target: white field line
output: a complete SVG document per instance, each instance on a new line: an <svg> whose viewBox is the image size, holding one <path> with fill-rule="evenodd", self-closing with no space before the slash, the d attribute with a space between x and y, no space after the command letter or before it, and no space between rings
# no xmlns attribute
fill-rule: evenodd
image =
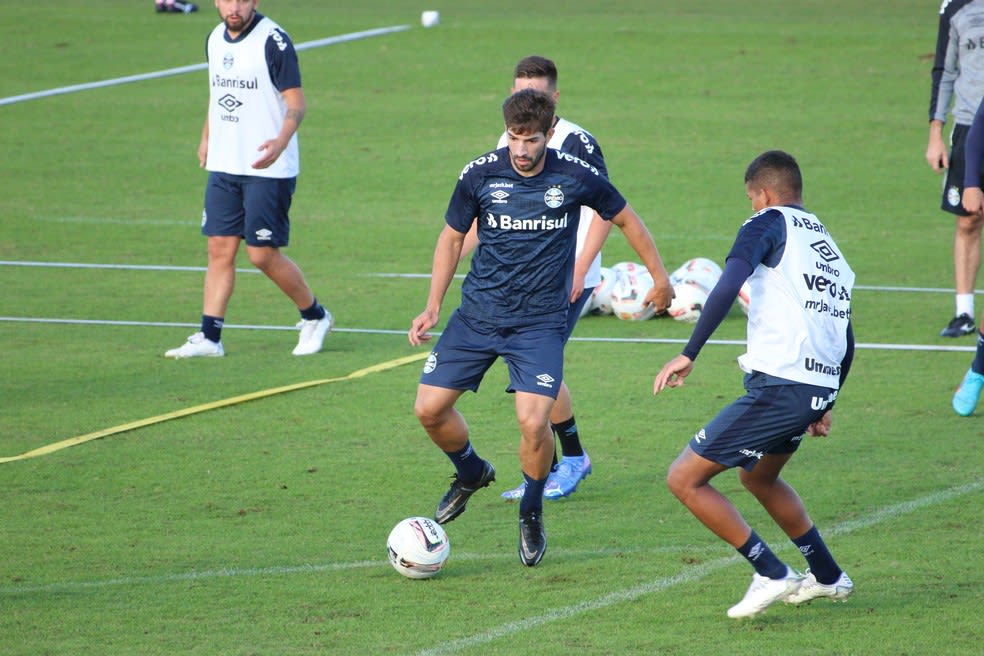
<svg viewBox="0 0 984 656"><path fill-rule="evenodd" d="M91 268L98 269L184 271L205 271L204 267L195 267L164 265L133 265L94 263L23 261L0 260L0 266L46 267L55 268ZM954 288L913 287L893 286L855 285L854 289L859 290L883 292L929 293L954 293ZM371 277L407 279L430 279L431 273L373 272L364 275ZM259 272L255 269L239 269L239 271ZM463 279L466 274L456 274L454 278ZM975 294L984 294L984 290L975 290ZM93 220L98 222L103 220Z"/></svg>
<svg viewBox="0 0 984 656"><path fill-rule="evenodd" d="M70 319L0 316L0 322L11 322L78 325L98 325L143 327L183 327L190 328L199 327L198 323L80 319ZM976 346L858 343L856 349L950 352L976 352ZM687 338L659 338L571 337L569 341L606 343L687 344ZM333 332L364 334L406 335L406 331L391 329L370 329L333 327ZM296 326L256 325L244 324L225 324L224 328L233 329L282 331L297 331ZM707 343L712 345L741 346L745 344L745 340L720 340L710 339ZM438 330L434 335L441 336Z"/></svg>
<svg viewBox="0 0 984 656"><path fill-rule="evenodd" d="M436 656L451 654L533 629L552 622L564 620L668 589L676 585L695 582L710 573L741 561L737 555L725 558L721 558L688 568L675 575L613 592L594 599L588 599L571 605L549 609L534 616L503 624L473 635L450 641L416 652L417 656ZM824 530L824 535L843 535L912 513L918 510L976 492L984 488L984 478L967 484L937 491L926 496L893 505L851 521L839 523ZM784 545L777 550L784 551L791 547Z"/></svg>
<svg viewBox="0 0 984 656"><path fill-rule="evenodd" d="M135 321L86 319L69 319L30 317L0 316L0 322L75 325L96 325L142 327L173 327L196 328L201 324L188 322ZM976 345L961 346L939 345L901 344L857 343L856 349L912 351L951 352L976 352ZM582 337L572 336L569 341L578 342L610 343L681 344L686 344L688 340L683 338L654 338ZM406 335L406 330L357 328L343 328L335 326L332 330L339 333L396 335ZM296 326L235 324L225 324L224 329L264 330L277 331L297 331ZM711 339L706 343L712 345L741 346L745 345L745 340L723 340ZM441 335L440 331L431 332L436 337Z"/></svg>
<svg viewBox="0 0 984 656"><path fill-rule="evenodd" d="M0 106L58 95L160 78L208 69L206 63L201 63L169 69L94 82L73 85L13 96L0 98ZM330 45L403 31L410 29L410 25L399 25L345 34L307 42L295 45L295 50L299 51L322 46Z"/></svg>
<svg viewBox="0 0 984 656"><path fill-rule="evenodd" d="M46 593L60 593L78 590L143 585L158 585L176 582L229 578L265 576L278 576L389 567L390 561L383 559L332 563L320 563L248 568L226 568L148 576L121 577L86 581L66 581L24 586L10 585L0 588L0 596ZM603 558L623 554L684 553L707 557L715 551L723 551L720 547L712 548L689 545L672 545L658 547L636 548L606 548L594 550L557 549L550 552L554 555L581 559L588 558ZM480 562L503 560L513 561L516 557L514 553L510 552L486 553L455 552L453 561Z"/></svg>

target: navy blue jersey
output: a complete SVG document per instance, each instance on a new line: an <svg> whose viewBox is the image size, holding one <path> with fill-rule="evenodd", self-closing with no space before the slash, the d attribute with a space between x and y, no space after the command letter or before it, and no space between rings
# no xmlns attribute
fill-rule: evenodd
<svg viewBox="0 0 984 656"><path fill-rule="evenodd" d="M543 170L535 176L525 178L512 168L507 147L484 155L466 166L451 197L445 219L451 228L466 234L476 219L479 242L471 261L471 268L463 284L460 311L469 316L500 326L520 326L544 321L566 321L575 255L576 234L582 205L592 207L604 220L610 220L626 206L627 202L597 168L574 156L552 148L545 149Z"/></svg>

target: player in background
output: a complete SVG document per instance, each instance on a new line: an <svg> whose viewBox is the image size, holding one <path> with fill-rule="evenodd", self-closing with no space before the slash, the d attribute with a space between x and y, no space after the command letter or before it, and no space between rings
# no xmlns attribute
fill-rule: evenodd
<svg viewBox="0 0 984 656"><path fill-rule="evenodd" d="M245 240L250 261L269 278L294 302L300 313L300 337L293 355L308 355L320 351L333 322L332 315L319 304L298 266L280 251L288 244L290 226L288 215L299 169L299 156L296 132L307 110L296 52L287 34L274 22L256 11L259 0L215 0L222 21L210 34L206 43L210 89L208 110L198 150L199 165L209 170L201 231L207 237L208 263L205 279L201 330L191 336L183 346L166 351L165 357L181 358L225 355L220 335L235 279L235 261L240 242Z"/></svg>
<svg viewBox="0 0 984 656"><path fill-rule="evenodd" d="M681 387L703 346L727 314L747 278L751 288L746 353L739 358L746 392L697 432L668 470L667 487L707 528L737 549L755 568L752 583L743 599L727 611L730 618L751 617L779 599L798 604L817 598L846 599L854 589L852 581L835 562L795 490L779 476L783 468L797 450L804 435L827 436L831 423L831 410L853 361L854 341L850 318L850 297L855 275L823 223L802 207L802 178L796 159L781 151L767 151L752 161L745 174L746 191L755 213L740 228L719 281L711 292L685 349L662 368L654 382L654 395L669 387ZM738 466L740 480L805 556L810 568L804 578L782 562L747 523L733 503L709 483L714 476Z"/></svg>
<svg viewBox="0 0 984 656"><path fill-rule="evenodd" d="M941 206L942 211L957 215L953 246L953 259L956 293L956 314L939 335L946 337L957 337L974 333L974 290L981 262L981 235L984 218L978 214L968 214L962 206L961 199L964 180L964 142L975 113L984 96L984 0L943 0L940 10L935 57L931 75L932 87L929 108L929 136L926 158L930 166L938 173L946 170ZM942 136L948 110L952 113L954 125L951 135L949 152Z"/></svg>
<svg viewBox="0 0 984 656"><path fill-rule="evenodd" d="M966 137L965 146L965 170L963 184L962 204L965 211L980 220L984 215L984 192L982 188L981 165L984 158L984 101L976 112ZM952 407L960 416L970 416L974 411L978 403L984 383L984 332L977 331L977 347L975 356L952 399ZM984 330L984 315L980 325Z"/></svg>
<svg viewBox="0 0 984 656"><path fill-rule="evenodd" d="M557 398L550 415L551 427L561 446L562 457L558 464L555 454L554 464L544 489L544 497L556 499L572 494L580 482L592 472L592 462L583 448L575 419L569 387L565 380L560 386ZM585 305L589 300L594 289L601 281L601 252L592 258L584 254L584 247L589 229L599 231L600 239L604 240L611 229L611 223L603 220L589 207L583 206L577 232L576 253L571 300L567 321L566 339L569 339ZM600 145L592 135L579 126L555 115L553 128L554 132L547 146L575 156L594 166L607 178L608 174ZM529 87L549 94L556 104L559 97L557 68L552 60L536 55L523 58L515 66L511 94ZM465 239L462 257L472 251L477 242L477 228L474 224ZM521 498L525 490L525 481L518 486L502 493L503 499L512 500ZM507 146L508 135L503 133L496 148Z"/></svg>
<svg viewBox="0 0 984 656"><path fill-rule="evenodd" d="M192 13L197 11L198 7L193 3L180 0L155 0L155 9L157 13Z"/></svg>
<svg viewBox="0 0 984 656"><path fill-rule="evenodd" d="M468 231L476 221L479 241L461 289L461 305L453 312L424 366L415 401L415 413L428 435L455 465L453 481L436 508L435 519L444 525L462 513L470 496L496 479L493 465L480 457L470 442L468 426L454 404L466 390L477 391L486 371L501 356L508 366L520 434L519 455L527 488L519 502L519 557L527 567L539 563L548 545L542 517L544 489L552 462L554 447L549 417L563 378L563 356L574 268L576 235L582 205L587 205L620 228L655 280L646 298L658 312L664 311L672 299L672 286L647 227L602 173L582 160L546 146L553 134L555 104L549 94L526 88L504 100L503 115L509 145L475 159L463 169L451 198L433 256L431 284L425 310L413 320L407 336L414 347L430 340L429 330L436 325ZM601 241L589 239L585 247L592 257L601 249Z"/></svg>

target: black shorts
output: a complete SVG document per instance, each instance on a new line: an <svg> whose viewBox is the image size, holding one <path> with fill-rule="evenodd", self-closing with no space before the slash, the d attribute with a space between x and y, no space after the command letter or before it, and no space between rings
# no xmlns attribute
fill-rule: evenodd
<svg viewBox="0 0 984 656"><path fill-rule="evenodd" d="M951 136L951 149L949 159L949 165L944 180L943 192L941 202L941 210L959 216L967 216L967 212L963 207L961 202L964 185L965 161L965 148L966 136L970 129L969 125L955 124ZM984 187L984 176L981 180L982 187Z"/></svg>

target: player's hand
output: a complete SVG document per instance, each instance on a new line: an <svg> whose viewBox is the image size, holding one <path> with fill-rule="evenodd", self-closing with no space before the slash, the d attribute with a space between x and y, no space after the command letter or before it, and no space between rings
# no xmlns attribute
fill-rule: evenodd
<svg viewBox="0 0 984 656"><path fill-rule="evenodd" d="M411 345L418 346L425 342L430 340L433 336L426 332L438 322L438 311L426 310L413 320L410 330L408 332L408 338Z"/></svg>
<svg viewBox="0 0 984 656"><path fill-rule="evenodd" d="M669 307L675 295L673 288L668 277L662 277L657 281L654 277L654 285L647 293L645 299L646 303L652 306L657 315L664 313Z"/></svg>
<svg viewBox="0 0 984 656"><path fill-rule="evenodd" d="M284 150L284 147L275 140L268 140L260 145L257 149L260 154L258 159L251 164L251 167L255 169L263 169L267 168L273 164Z"/></svg>
<svg viewBox="0 0 984 656"><path fill-rule="evenodd" d="M832 418L832 414L830 410L828 410L821 419L809 425L806 432L809 436L822 437L828 436L831 428Z"/></svg>
<svg viewBox="0 0 984 656"><path fill-rule="evenodd" d="M948 168L949 164L948 157L948 149L945 143L941 137L931 135L926 152L926 160L937 174Z"/></svg>
<svg viewBox="0 0 984 656"><path fill-rule="evenodd" d="M579 272L577 267L575 266L572 284L571 294L569 300L570 304L576 302L582 294L584 290L584 284L585 272Z"/></svg>
<svg viewBox="0 0 984 656"><path fill-rule="evenodd" d="M967 211L969 215L976 215L984 213L984 191L979 187L968 187L964 189L962 196L962 202L963 208Z"/></svg>
<svg viewBox="0 0 984 656"><path fill-rule="evenodd" d="M693 368L693 361L687 356L680 354L664 365L664 366L655 379L653 387L654 396L667 387L679 387L683 385L683 379L691 373Z"/></svg>

